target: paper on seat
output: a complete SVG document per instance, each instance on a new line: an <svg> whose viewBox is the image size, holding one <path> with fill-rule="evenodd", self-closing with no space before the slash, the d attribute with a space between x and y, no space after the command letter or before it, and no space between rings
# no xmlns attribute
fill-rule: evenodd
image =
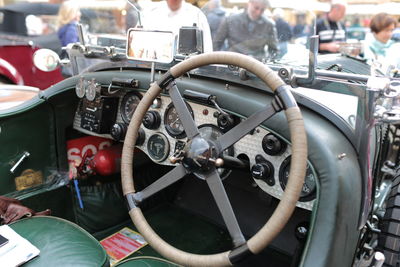
<svg viewBox="0 0 400 267"><path fill-rule="evenodd" d="M38 249L27 240L14 231L14 230L7 225L2 225L4 226L0 226L0 234L5 237L10 241L0 248L0 262L2 267L13 267L18 266L26 262L40 254L40 250Z"/></svg>

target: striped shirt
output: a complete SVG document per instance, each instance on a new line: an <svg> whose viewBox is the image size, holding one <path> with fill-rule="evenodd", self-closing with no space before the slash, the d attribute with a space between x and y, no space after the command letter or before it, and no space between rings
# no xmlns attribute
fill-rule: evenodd
<svg viewBox="0 0 400 267"><path fill-rule="evenodd" d="M326 17L321 19L317 20L316 29L316 34L319 35L319 41L320 43L341 42L345 42L346 40L346 35L345 28L343 24L339 22L334 22L329 20ZM320 50L319 52L322 53L329 53L329 51Z"/></svg>

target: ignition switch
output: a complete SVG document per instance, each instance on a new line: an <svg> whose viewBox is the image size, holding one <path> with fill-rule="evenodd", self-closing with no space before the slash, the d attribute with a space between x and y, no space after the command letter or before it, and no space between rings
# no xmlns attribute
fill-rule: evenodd
<svg viewBox="0 0 400 267"><path fill-rule="evenodd" d="M260 179L266 182L269 186L273 186L275 185L274 172L274 168L272 164L261 156L262 155L257 155L256 158L256 164L252 166L251 171L252 177L255 179Z"/></svg>

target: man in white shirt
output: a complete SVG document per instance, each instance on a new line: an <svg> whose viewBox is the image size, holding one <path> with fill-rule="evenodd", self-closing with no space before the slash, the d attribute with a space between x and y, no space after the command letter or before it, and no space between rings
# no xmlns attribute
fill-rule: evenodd
<svg viewBox="0 0 400 267"><path fill-rule="evenodd" d="M172 31L175 35L179 35L179 29L183 26L193 26L195 23L203 32L203 42L204 52L212 52L212 41L210 29L207 19L203 12L196 7L182 0L166 0L154 4L155 6L144 12L144 16L143 25L145 29L152 30Z"/></svg>

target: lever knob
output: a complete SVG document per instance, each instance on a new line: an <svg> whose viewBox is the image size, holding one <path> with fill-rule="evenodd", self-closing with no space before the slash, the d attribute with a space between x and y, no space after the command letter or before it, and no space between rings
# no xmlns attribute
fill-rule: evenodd
<svg viewBox="0 0 400 267"><path fill-rule="evenodd" d="M161 122L161 118L160 114L156 111L152 110L153 111L148 111L145 115L142 122L143 122L143 125L148 129L155 129L159 128Z"/></svg>

